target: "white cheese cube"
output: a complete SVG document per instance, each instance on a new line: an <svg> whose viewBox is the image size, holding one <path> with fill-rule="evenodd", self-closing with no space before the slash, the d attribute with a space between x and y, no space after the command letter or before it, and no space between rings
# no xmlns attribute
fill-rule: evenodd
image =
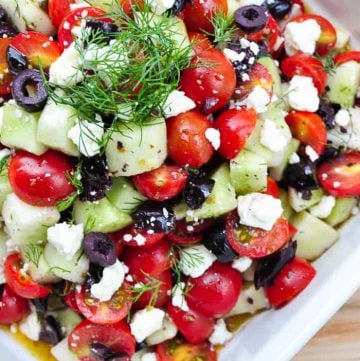
<svg viewBox="0 0 360 361"><path fill-rule="evenodd" d="M164 116L167 118L179 115L180 114L195 108L197 106L196 105L193 100L185 95L185 92L176 90L175 90L170 93L163 106Z"/></svg>
<svg viewBox="0 0 360 361"><path fill-rule="evenodd" d="M292 79L289 86L287 93L288 93L288 98L289 104L292 108L296 110L303 111L316 112L319 107L319 102L320 102L317 89L314 85L312 78L308 77L300 76L295 75Z"/></svg>
<svg viewBox="0 0 360 361"><path fill-rule="evenodd" d="M220 139L220 133L218 129L212 128L207 128L205 132L205 136L207 140L211 143L212 147L216 150L218 150L220 147L221 140Z"/></svg>
<svg viewBox="0 0 360 361"><path fill-rule="evenodd" d="M291 140L292 136L290 131L288 127L282 127L280 128L276 126L275 122L269 119L265 119L260 135L260 143L264 146L274 152L280 152L284 150L289 144Z"/></svg>
<svg viewBox="0 0 360 361"><path fill-rule="evenodd" d="M20 322L19 327L20 331L26 336L30 339L34 341L39 341L39 338L41 330L41 326L35 307L31 306L31 312Z"/></svg>
<svg viewBox="0 0 360 361"><path fill-rule="evenodd" d="M320 202L316 205L311 208L310 209L310 213L314 216L318 218L323 219L328 217L332 211L335 205L336 201L335 197L331 196L323 196Z"/></svg>
<svg viewBox="0 0 360 361"><path fill-rule="evenodd" d="M263 113L267 111L267 105L270 103L271 99L267 91L262 87L258 85L256 85L252 91L248 96L245 102L248 108L249 107L255 109L255 110L258 114Z"/></svg>
<svg viewBox="0 0 360 361"><path fill-rule="evenodd" d="M189 307L185 299L184 294L185 283L183 282L179 283L181 284L177 284L173 287L172 292L172 305L179 308L185 312L187 312L189 311Z"/></svg>
<svg viewBox="0 0 360 361"><path fill-rule="evenodd" d="M166 313L162 310L157 308L152 308L150 309L145 309L138 311L134 314L130 323L130 327L132 335L133 335L138 343L142 342L148 337L154 333L162 328L163 322Z"/></svg>
<svg viewBox="0 0 360 361"><path fill-rule="evenodd" d="M215 325L213 332L209 338L210 343L214 345L223 345L232 338L233 334L227 330L226 325L224 319L218 319Z"/></svg>
<svg viewBox="0 0 360 361"><path fill-rule="evenodd" d="M242 273L246 271L251 267L252 263L253 262L251 258L245 257L239 257L235 259L234 259L232 263L232 267Z"/></svg>

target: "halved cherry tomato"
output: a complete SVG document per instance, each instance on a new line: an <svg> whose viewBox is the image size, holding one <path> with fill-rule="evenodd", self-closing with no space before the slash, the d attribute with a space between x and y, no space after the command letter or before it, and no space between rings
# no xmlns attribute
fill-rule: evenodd
<svg viewBox="0 0 360 361"><path fill-rule="evenodd" d="M290 301L302 291L305 289L315 276L316 272L312 265L305 260L300 258L295 258L292 262L286 265L275 278L273 286L265 288L266 295L271 305L275 307L279 307Z"/></svg>
<svg viewBox="0 0 360 361"><path fill-rule="evenodd" d="M132 177L133 182L139 192L149 199L155 201L164 201L173 198L181 192L187 182L188 176L185 170L181 167L174 165L163 164L163 165L156 169L148 172L137 175Z"/></svg>
<svg viewBox="0 0 360 361"><path fill-rule="evenodd" d="M226 159L230 160L236 157L239 152L243 149L247 140L253 131L255 127L257 119L257 114L255 110L246 107L238 109L231 109L223 111L217 118L213 126L218 129L220 133L220 147L218 150L219 154Z"/></svg>
<svg viewBox="0 0 360 361"><path fill-rule="evenodd" d="M335 46L337 38L336 30L332 24L327 20L323 17L319 15L311 14L303 14L298 16L291 20L291 22L296 22L300 23L311 19L315 20L319 25L321 29L321 34L319 40L317 41L316 52L321 56L327 55L331 49Z"/></svg>
<svg viewBox="0 0 360 361"><path fill-rule="evenodd" d="M229 102L234 91L236 83L236 76L235 71L231 63L219 49L212 48L204 51L193 58L191 62L192 67L184 70L180 81L181 89L197 104L197 109L206 114L214 112L220 109Z"/></svg>
<svg viewBox="0 0 360 361"><path fill-rule="evenodd" d="M289 223L289 239L293 239L291 238L297 233L297 229L293 224Z"/></svg>
<svg viewBox="0 0 360 361"><path fill-rule="evenodd" d="M197 168L200 167L208 162L214 153L214 149L208 140L205 135L206 129L211 127L210 121L203 115L194 111L188 111L170 119L167 122L167 136L168 154L171 159L181 166L189 166L193 168Z"/></svg>
<svg viewBox="0 0 360 361"><path fill-rule="evenodd" d="M239 218L237 213L235 210L226 217L226 236L229 243L234 250L241 255L253 258L259 258L267 256L277 251L290 239L289 234L289 228L288 221L284 218L280 218L274 225L272 229L268 231L257 228L241 225L239 223Z"/></svg>
<svg viewBox="0 0 360 361"><path fill-rule="evenodd" d="M300 111L291 111L286 117L286 121L290 128L293 136L299 140L304 144L311 146L319 156L322 154L326 147L327 141L327 132L325 123L319 115L315 113Z"/></svg>
<svg viewBox="0 0 360 361"><path fill-rule="evenodd" d="M27 31L18 34L10 41L10 46L14 48L24 55L25 55L31 65L36 68L40 68L40 66L46 71L54 61L61 55L61 51L58 43L48 36L39 32L31 31Z"/></svg>
<svg viewBox="0 0 360 361"><path fill-rule="evenodd" d="M29 305L28 300L20 296L13 292L7 284L3 285L2 293L0 299L0 324L10 324L15 323L21 320L27 313L29 309Z"/></svg>
<svg viewBox="0 0 360 361"><path fill-rule="evenodd" d="M275 198L279 198L280 192L279 188L276 182L273 178L269 177L267 177L267 189L262 193L270 195Z"/></svg>
<svg viewBox="0 0 360 361"><path fill-rule="evenodd" d="M269 52L273 53L279 50L280 45L281 47L282 42L279 43L279 39L281 42L281 31L278 24L274 18L270 15L266 26L263 31L263 38L268 41L267 42Z"/></svg>
<svg viewBox="0 0 360 361"><path fill-rule="evenodd" d="M177 338L164 342L158 345L156 349L156 353L159 361L193 361L197 360L206 361L217 361L217 355L216 351L212 349L208 343L204 343L197 345L189 343L183 341Z"/></svg>
<svg viewBox="0 0 360 361"><path fill-rule="evenodd" d="M54 206L59 201L66 198L76 190L67 178L68 173L70 175L72 171L72 165L68 157L61 153L50 150L39 156L23 151L19 151L10 159L9 168L9 180L13 191L19 198L30 205L41 206Z"/></svg>
<svg viewBox="0 0 360 361"><path fill-rule="evenodd" d="M303 13L304 11L305 13L305 6L303 0L291 0L291 2L300 6Z"/></svg>
<svg viewBox="0 0 360 361"><path fill-rule="evenodd" d="M63 19L71 12L71 8L70 5L75 3L77 1L75 0L49 0L48 3L48 10L49 16L51 20L55 27L59 27Z"/></svg>
<svg viewBox="0 0 360 361"><path fill-rule="evenodd" d="M7 283L10 288L19 296L24 298L31 299L46 297L52 290L48 287L41 285L35 281L23 270L22 271L23 262L19 253L14 253L9 255L8 255L4 263L4 276Z"/></svg>
<svg viewBox="0 0 360 361"><path fill-rule="evenodd" d="M170 317L186 340L193 344L197 344L205 342L211 334L214 328L214 318L202 315L202 314L193 310L185 311L170 304L167 308L167 312Z"/></svg>
<svg viewBox="0 0 360 361"><path fill-rule="evenodd" d="M0 38L0 96L7 95L11 93L11 87L10 85L13 79L13 77L8 68L7 59L6 61L7 55L7 49L12 39L10 38Z"/></svg>
<svg viewBox="0 0 360 361"><path fill-rule="evenodd" d="M334 159L329 159L321 164L318 170L318 178L325 191L336 197L345 197L360 196L360 153L356 152L352 152L341 155Z"/></svg>
<svg viewBox="0 0 360 361"><path fill-rule="evenodd" d="M204 51L214 46L212 44L208 37L204 34L199 32L189 32L188 34L190 42L194 44L193 50L196 54L200 54Z"/></svg>
<svg viewBox="0 0 360 361"><path fill-rule="evenodd" d="M131 334L129 326L125 322L121 321L115 324L109 325L103 325L95 324L87 320L83 320L73 329L68 337L68 345L70 350L75 353L78 358L82 361L97 361L100 359L93 355L90 349L91 344L95 343L99 343L116 352L128 354L130 358L135 352L136 341Z"/></svg>
<svg viewBox="0 0 360 361"><path fill-rule="evenodd" d="M228 264L223 264L219 262L215 262L204 274L196 278L187 278L187 286L189 290L185 298L190 308L203 314L210 317L221 317L228 313L233 308L237 301L242 287L242 278L240 273Z"/></svg>
<svg viewBox="0 0 360 361"><path fill-rule="evenodd" d="M124 282L120 289L117 290L109 301L104 301L102 302L92 297L90 293L90 289L84 285L82 286L80 291L76 291L75 294L76 303L83 316L90 321L99 324L113 324L118 322L125 318L129 312L132 304L131 299L131 287L128 283Z"/></svg>
<svg viewBox="0 0 360 361"><path fill-rule="evenodd" d="M80 313L80 311L77 305L76 300L76 291L74 290L72 291L71 291L67 294L64 296L64 300L68 307L74 311Z"/></svg>
<svg viewBox="0 0 360 361"><path fill-rule="evenodd" d="M340 65L350 61L354 61L360 63L360 51L350 51L346 52L336 55L334 59L335 64Z"/></svg>
<svg viewBox="0 0 360 361"><path fill-rule="evenodd" d="M323 65L321 61L309 55L305 54L296 54L283 60L281 64L281 69L283 72L289 79L296 75L311 77L315 86L321 95L324 91L326 86L327 80L327 74Z"/></svg>

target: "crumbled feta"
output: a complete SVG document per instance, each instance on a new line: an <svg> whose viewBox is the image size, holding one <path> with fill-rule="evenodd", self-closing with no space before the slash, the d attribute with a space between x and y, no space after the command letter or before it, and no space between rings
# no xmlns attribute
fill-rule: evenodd
<svg viewBox="0 0 360 361"><path fill-rule="evenodd" d="M280 200L273 197L269 195L260 193L252 193L247 195L238 197L238 205L237 209L239 217L240 218L239 223L244 225L263 229L268 231L272 229L273 226L277 220L281 215L283 211Z"/></svg>
<svg viewBox="0 0 360 361"><path fill-rule="evenodd" d="M148 4L150 5L152 12L158 15L161 15L168 10L172 8L175 2L175 0L148 0Z"/></svg>
<svg viewBox="0 0 360 361"><path fill-rule="evenodd" d="M320 202L316 205L310 208L310 213L314 216L321 219L326 218L329 216L334 207L336 202L336 198L332 196L323 196Z"/></svg>
<svg viewBox="0 0 360 361"><path fill-rule="evenodd" d="M66 336L65 338L53 347L51 349L51 353L55 358L58 361L79 361L79 358L71 351L70 351L68 343L68 339Z"/></svg>
<svg viewBox="0 0 360 361"><path fill-rule="evenodd" d="M260 143L269 149L274 152L279 152L284 150L289 144L291 140L292 136L290 131L288 127L277 127L275 123L271 120L265 119L260 135Z"/></svg>
<svg viewBox="0 0 360 361"><path fill-rule="evenodd" d="M218 129L212 128L207 128L205 132L205 136L206 138L211 144L214 149L217 150L219 149L221 140L220 139L220 133Z"/></svg>
<svg viewBox="0 0 360 361"><path fill-rule="evenodd" d="M11 153L11 151L9 149L5 148L1 150L0 151L0 160L1 160L6 157L10 155Z"/></svg>
<svg viewBox="0 0 360 361"><path fill-rule="evenodd" d="M306 146L305 148L305 152L306 154L312 162L315 162L319 157L319 156L315 150L310 146Z"/></svg>
<svg viewBox="0 0 360 361"><path fill-rule="evenodd" d="M128 271L128 267L118 260L116 260L115 264L105 267L103 270L102 278L99 282L92 285L90 290L92 296L98 299L102 302L109 301L115 292L120 288L124 281L125 275Z"/></svg>
<svg viewBox="0 0 360 361"><path fill-rule="evenodd" d="M173 90L175 91L171 92L164 104L163 108L164 112L164 116L167 118L175 116L182 113L190 110L196 107L196 105L193 100L186 96L184 91Z"/></svg>
<svg viewBox="0 0 360 361"><path fill-rule="evenodd" d="M216 258L205 246L201 245L193 245L195 246L190 246L183 249L180 254L180 264L182 273L193 278L197 278L204 274L205 271L215 262ZM194 265L192 261L189 265L189 257L196 259L196 265Z"/></svg>
<svg viewBox="0 0 360 361"><path fill-rule="evenodd" d="M152 334L147 338L146 339L146 344L150 346L159 344L167 340L173 339L176 335L178 331L177 327L176 326L172 320L167 316L164 319L163 324L160 330L157 331Z"/></svg>
<svg viewBox="0 0 360 361"><path fill-rule="evenodd" d="M249 269L251 267L252 263L252 259L247 257L239 257L235 259L234 260L232 263L232 267L242 273Z"/></svg>
<svg viewBox="0 0 360 361"><path fill-rule="evenodd" d="M210 343L214 345L223 345L230 340L231 340L232 336L233 336L231 332L228 331L225 323L224 319L218 319L214 327L214 329L210 337L209 338Z"/></svg>
<svg viewBox="0 0 360 361"><path fill-rule="evenodd" d="M19 326L20 331L26 336L30 339L34 341L39 341L39 338L41 330L41 325L36 310L34 306L30 305L31 311L20 323Z"/></svg>
<svg viewBox="0 0 360 361"><path fill-rule="evenodd" d="M181 284L177 284L173 287L172 292L172 305L179 308L185 312L189 312L189 308L184 296L184 292L185 284L184 282L179 283Z"/></svg>
<svg viewBox="0 0 360 361"><path fill-rule="evenodd" d="M83 7L88 7L89 5L89 4L81 0L76 0L75 3L71 4L70 5L70 10L73 11Z"/></svg>
<svg viewBox="0 0 360 361"><path fill-rule="evenodd" d="M150 309L145 309L138 311L134 314L130 323L130 327L132 335L133 335L138 343L143 342L146 338L162 328L163 320L164 322L165 313L163 310L156 308L148 308Z"/></svg>
<svg viewBox="0 0 360 361"><path fill-rule="evenodd" d="M48 242L54 246L59 254L67 260L71 260L74 256L76 252L80 249L84 236L84 229L83 224L73 225L68 224L65 222L54 225L47 230L47 238Z"/></svg>
<svg viewBox="0 0 360 361"><path fill-rule="evenodd" d="M242 62L244 59L246 55L246 53L245 52L239 53L231 49L227 48L226 47L223 51L224 55L226 56L229 61L234 62Z"/></svg>
<svg viewBox="0 0 360 361"><path fill-rule="evenodd" d="M256 85L252 91L248 96L246 100L246 105L251 108L255 109L258 114L263 113L267 111L267 105L270 103L271 99L267 91L262 87L258 85Z"/></svg>
<svg viewBox="0 0 360 361"><path fill-rule="evenodd" d="M349 43L351 34L346 30L342 28L338 27L334 27L336 28L336 39L335 49L342 50L343 50L345 46Z"/></svg>
<svg viewBox="0 0 360 361"><path fill-rule="evenodd" d="M350 120L350 115L347 109L340 109L336 114L334 119L336 124L343 127L346 127L349 123L351 119Z"/></svg>
<svg viewBox="0 0 360 361"><path fill-rule="evenodd" d="M314 85L312 78L308 77L301 76L295 75L290 82L289 87L287 91L289 104L294 109L302 111L316 112L319 107L319 102L320 102L317 89Z"/></svg>
<svg viewBox="0 0 360 361"><path fill-rule="evenodd" d="M141 356L141 361L157 361L157 358L156 353L152 352L148 352Z"/></svg>
<svg viewBox="0 0 360 361"><path fill-rule="evenodd" d="M240 5L241 7L251 5L257 5L259 6L263 4L265 0L241 0L241 5Z"/></svg>
<svg viewBox="0 0 360 361"><path fill-rule="evenodd" d="M296 164L300 162L300 158L298 154L296 153L292 153L289 160L289 164Z"/></svg>
<svg viewBox="0 0 360 361"><path fill-rule="evenodd" d="M284 34L285 40L285 47L286 53L290 56L295 54L300 51L300 52L312 55L315 51L316 47L316 43L319 39L321 35L321 27L314 19L310 19L302 22L290 22L286 25Z"/></svg>

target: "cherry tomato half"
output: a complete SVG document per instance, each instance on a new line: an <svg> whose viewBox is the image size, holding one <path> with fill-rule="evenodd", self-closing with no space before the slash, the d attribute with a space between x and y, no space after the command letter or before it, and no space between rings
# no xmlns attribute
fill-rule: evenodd
<svg viewBox="0 0 360 361"><path fill-rule="evenodd" d="M262 193L270 195L275 198L279 198L280 194L280 191L278 186L276 182L273 178L269 177L267 177L267 189Z"/></svg>
<svg viewBox="0 0 360 361"><path fill-rule="evenodd" d="M55 27L59 27L63 19L71 12L71 8L70 5L75 3L77 1L73 0L49 0L48 3L48 10L49 16L51 20Z"/></svg>
<svg viewBox="0 0 360 361"><path fill-rule="evenodd" d="M76 291L74 290L72 291L71 291L67 294L64 296L64 300L68 307L75 312L81 313L77 305L76 300Z"/></svg>
<svg viewBox="0 0 360 361"><path fill-rule="evenodd" d="M350 61L354 61L360 63L360 51L350 51L346 52L336 55L334 59L335 64L340 65Z"/></svg>
<svg viewBox="0 0 360 361"><path fill-rule="evenodd" d="M188 34L190 42L192 42L194 46L193 50L196 54L200 54L204 51L208 49L214 47L208 37L204 34L199 32L189 32Z"/></svg>
<svg viewBox="0 0 360 361"><path fill-rule="evenodd" d="M11 93L11 86L10 86L13 79L13 77L8 68L7 60L7 49L11 41L11 38L0 38L0 96L7 95Z"/></svg>
<svg viewBox="0 0 360 361"><path fill-rule="evenodd" d="M3 287L2 294L0 298L0 324L10 324L15 323L21 320L27 313L29 309L29 305L28 300L24 298L19 296L11 290L9 286L5 284Z"/></svg>

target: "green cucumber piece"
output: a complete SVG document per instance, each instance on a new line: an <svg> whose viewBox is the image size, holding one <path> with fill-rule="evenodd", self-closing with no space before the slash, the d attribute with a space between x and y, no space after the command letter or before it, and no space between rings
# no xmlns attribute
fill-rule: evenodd
<svg viewBox="0 0 360 361"><path fill-rule="evenodd" d="M9 102L4 105L3 124L1 130L1 143L10 148L16 148L24 150L37 155L43 154L48 148L37 140L37 134L38 120L41 113L29 113L24 110L13 102ZM52 137L56 137L55 133Z"/></svg>
<svg viewBox="0 0 360 361"><path fill-rule="evenodd" d="M273 82L273 90L274 94L278 96L279 98L282 97L283 93L281 82L280 72L279 68L276 64L274 59L270 56L263 56L258 59L257 62L264 66L268 71L271 74Z"/></svg>
<svg viewBox="0 0 360 361"><path fill-rule="evenodd" d="M265 159L259 155L248 150L245 149L240 152L236 158L230 161L230 175L231 181L234 187L237 194L245 194L253 192L260 192L266 190L267 186L267 165Z"/></svg>
<svg viewBox="0 0 360 361"><path fill-rule="evenodd" d="M337 198L336 201L335 205L330 214L324 221L330 225L334 227L339 225L351 217L354 207L356 207L357 203L357 199L355 198Z"/></svg>
<svg viewBox="0 0 360 361"><path fill-rule="evenodd" d="M283 210L283 216L287 218L289 220L291 220L295 213L289 202L288 194L285 190L281 189L280 190L279 198L280 198Z"/></svg>
<svg viewBox="0 0 360 361"><path fill-rule="evenodd" d="M292 220L292 224L296 227L297 231L294 238L297 242L297 256L304 258L310 261L314 260L321 256L339 237L339 232L321 220L304 211L295 215L295 216Z"/></svg>
<svg viewBox="0 0 360 361"><path fill-rule="evenodd" d="M65 335L69 335L72 330L82 321L82 319L79 314L71 310L70 308L66 308L66 309L54 312L54 315L62 327L63 326L65 329Z"/></svg>
<svg viewBox="0 0 360 361"><path fill-rule="evenodd" d="M106 233L113 232L126 227L132 223L132 218L127 214L116 209L106 197L97 202L83 202L78 199L74 202L73 209L73 216L76 224L83 224L86 232L101 232Z"/></svg>
<svg viewBox="0 0 360 361"><path fill-rule="evenodd" d="M322 197L324 193L322 189L320 188L316 190L311 191L311 199L307 200L302 199L298 192L293 188L289 187L288 191L288 195L289 203L293 209L297 212L300 212L310 208L320 202Z"/></svg>
<svg viewBox="0 0 360 361"><path fill-rule="evenodd" d="M0 212L1 212L6 196L12 192L8 177L8 173L7 170L4 170L0 175Z"/></svg>

